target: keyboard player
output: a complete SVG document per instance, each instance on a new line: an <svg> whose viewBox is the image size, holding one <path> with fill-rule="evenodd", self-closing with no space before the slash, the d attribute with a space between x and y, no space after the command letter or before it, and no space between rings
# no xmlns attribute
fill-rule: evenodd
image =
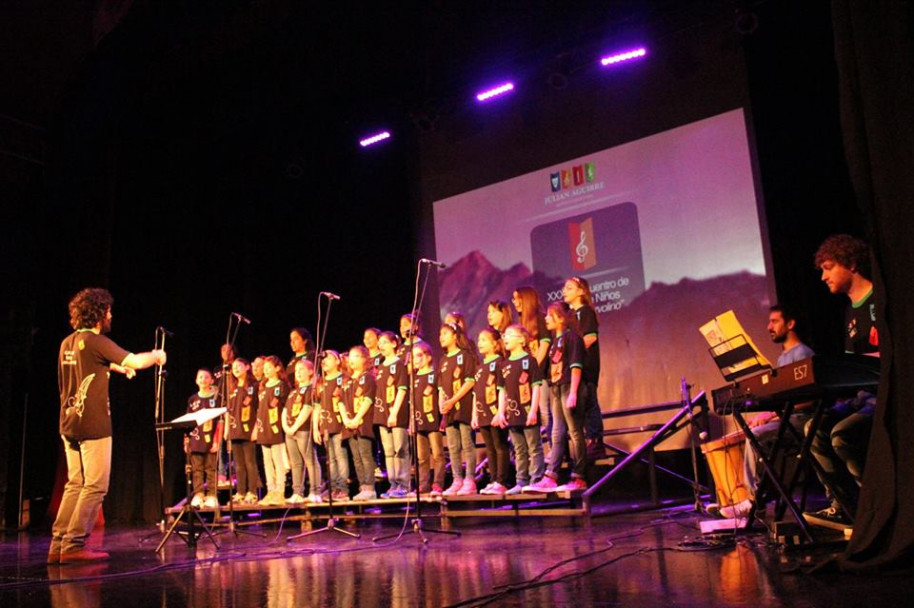
<svg viewBox="0 0 914 608"><path fill-rule="evenodd" d="M772 341L781 346L781 352L776 363L776 367L782 367L814 355L814 351L801 341L797 333L797 324L796 317L790 309L781 304L770 307L767 328ZM758 458L751 443L747 440L745 448L744 467L744 481L751 498L720 509L720 514L726 518L743 517L749 513L756 493L758 482ZM749 424L761 447L769 454L777 438L780 422L776 412L763 412L750 420ZM790 418L791 425L802 435L804 427L809 418L809 411L802 410L794 413ZM786 434L782 440L782 449L799 448L791 434Z"/></svg>
<svg viewBox="0 0 914 608"><path fill-rule="evenodd" d="M829 410L817 430L811 448L812 453L823 469L822 481L829 489L829 505L822 510L805 514L806 519L812 523L818 523L849 526L856 509L858 489L861 484L872 423L872 417L876 403L875 395L863 391L853 399L839 401ZM845 316L844 342L846 352L879 357L879 343L876 325L876 308L873 284L869 278L869 249L863 241L848 235L832 235L825 240L815 254L815 267L821 271L821 278L831 293L846 296L848 300Z"/></svg>

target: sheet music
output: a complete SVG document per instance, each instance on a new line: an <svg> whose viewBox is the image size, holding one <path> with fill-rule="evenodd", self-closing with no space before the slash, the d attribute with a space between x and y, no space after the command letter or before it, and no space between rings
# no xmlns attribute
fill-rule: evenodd
<svg viewBox="0 0 914 608"><path fill-rule="evenodd" d="M743 361L722 369L725 376L736 375L741 371L752 367L761 366L771 367L770 362L765 358L739 322L733 310L728 310L701 326L699 330L705 338L712 350L713 356L719 356L738 347L749 345L754 353L753 357L748 357Z"/></svg>
<svg viewBox="0 0 914 608"><path fill-rule="evenodd" d="M170 424L178 425L185 423L192 422L198 426L208 421L223 415L228 409L224 407L217 408L206 408L193 412L185 414L172 420Z"/></svg>

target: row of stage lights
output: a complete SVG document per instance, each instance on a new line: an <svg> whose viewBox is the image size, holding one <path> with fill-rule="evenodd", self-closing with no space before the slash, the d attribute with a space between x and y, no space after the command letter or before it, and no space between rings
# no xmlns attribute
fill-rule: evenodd
<svg viewBox="0 0 914 608"><path fill-rule="evenodd" d="M645 57L647 53L646 48L640 47L633 49L616 53L601 58L599 62L602 67L612 66ZM478 103L487 103L495 99L501 98L515 90L515 83L508 81L479 92L475 96ZM370 147L389 140L392 136L389 131L384 130L360 139L359 144L362 148Z"/></svg>

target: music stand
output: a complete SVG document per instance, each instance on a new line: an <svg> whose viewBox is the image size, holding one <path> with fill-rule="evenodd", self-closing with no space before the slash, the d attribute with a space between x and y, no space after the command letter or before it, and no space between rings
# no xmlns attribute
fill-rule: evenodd
<svg viewBox="0 0 914 608"><path fill-rule="evenodd" d="M184 516L188 514L186 536L178 535L190 548L196 548L198 535L194 525L197 520L206 534L217 550L220 548L208 526L192 503L193 484L191 474L190 453L185 449L186 499L181 511L169 528L156 549L156 553L160 553L168 540L174 532ZM217 418L225 413L226 407L208 408L185 414L167 422L156 424L156 431L181 430L191 429L206 422Z"/></svg>

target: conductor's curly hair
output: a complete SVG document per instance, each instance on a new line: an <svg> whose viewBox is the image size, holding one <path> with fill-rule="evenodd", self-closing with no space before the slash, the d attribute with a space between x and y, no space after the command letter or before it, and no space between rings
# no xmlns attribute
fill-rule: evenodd
<svg viewBox="0 0 914 608"><path fill-rule="evenodd" d="M107 313L113 303L113 296L104 288L86 288L77 293L69 302L70 323L73 329L86 329L95 327L106 318Z"/></svg>

